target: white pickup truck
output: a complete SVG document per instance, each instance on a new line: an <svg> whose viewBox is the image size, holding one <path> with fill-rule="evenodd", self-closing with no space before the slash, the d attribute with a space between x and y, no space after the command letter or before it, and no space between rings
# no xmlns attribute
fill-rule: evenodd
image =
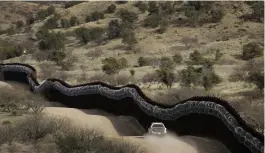
<svg viewBox="0 0 265 153"><path fill-rule="evenodd" d="M148 130L148 133L152 135L156 135L161 136L166 134L167 132L167 130L165 126L162 122L153 122Z"/></svg>

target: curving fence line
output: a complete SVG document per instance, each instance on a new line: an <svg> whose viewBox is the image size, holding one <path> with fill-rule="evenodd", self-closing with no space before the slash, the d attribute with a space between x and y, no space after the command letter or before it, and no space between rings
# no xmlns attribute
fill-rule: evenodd
<svg viewBox="0 0 265 153"><path fill-rule="evenodd" d="M166 106L162 104L159 104L147 97L137 85L128 85L121 87L114 87L101 82L96 82L72 86L61 80L57 79L47 79L40 84L37 80L37 76L36 69L29 65L17 63L0 64L0 73L4 81L14 81L26 84L32 92L43 94L49 101L57 101L68 107L85 109L98 108L117 115L126 115L135 117L146 130L152 122L158 121L163 122L168 129L175 132L179 135L191 135L212 138L221 141L233 153L262 153L264 150L264 135L258 132L248 125L232 107L224 100L214 97L193 97L180 102L171 106Z"/></svg>

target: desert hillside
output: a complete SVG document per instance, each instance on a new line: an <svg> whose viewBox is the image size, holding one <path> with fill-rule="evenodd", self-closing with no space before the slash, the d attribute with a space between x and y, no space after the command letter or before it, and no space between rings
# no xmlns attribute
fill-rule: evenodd
<svg viewBox="0 0 265 153"><path fill-rule="evenodd" d="M59 2L24 2L0 2L0 61L4 63L20 62L32 65L37 69L39 82L51 77L61 79L73 85L87 82L100 81L116 86L120 86L132 83L138 85L146 95L160 103L171 105L189 97L207 95L216 96L228 100L231 104L250 125L263 133L264 81L264 2L260 1L246 2L241 1L191 2L174 1L166 2L111 1Z"/></svg>

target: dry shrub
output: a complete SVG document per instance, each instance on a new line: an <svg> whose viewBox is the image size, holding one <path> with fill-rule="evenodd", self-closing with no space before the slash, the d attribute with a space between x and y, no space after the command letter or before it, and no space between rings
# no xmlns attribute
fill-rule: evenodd
<svg viewBox="0 0 265 153"><path fill-rule="evenodd" d="M39 63L40 70L41 68L40 78L44 80L45 79L46 79L50 78L53 74L54 72L52 68L54 66L51 64L45 63L41 63L40 65Z"/></svg>
<svg viewBox="0 0 265 153"><path fill-rule="evenodd" d="M31 153L36 152L49 153L52 149L52 152L57 153L61 152L66 153L74 153L94 152L107 153L111 152L128 153L144 153L144 150L138 146L130 143L123 140L114 140L110 138L106 138L103 136L101 131L93 129L82 128L69 124L71 123L68 119L60 118L50 117L42 115L37 115L33 116L30 116L24 119L13 125L0 126L0 149L8 149L10 151L12 147L12 152L23 151ZM24 146L24 148L18 147L15 145L18 141L19 144Z"/></svg>
<svg viewBox="0 0 265 153"><path fill-rule="evenodd" d="M261 99L259 100L254 101L253 99L242 98L236 102L230 104L239 112L240 112L240 116L247 121L247 123L258 131L262 133L264 132L264 112L263 107L264 109L264 103L263 98L259 98Z"/></svg>
<svg viewBox="0 0 265 153"><path fill-rule="evenodd" d="M11 111L19 110L21 109L23 105L23 101L27 99L28 97L22 92L21 91L10 88L1 88L0 91L0 111L13 112Z"/></svg>
<svg viewBox="0 0 265 153"><path fill-rule="evenodd" d="M233 73L228 77L228 81L232 82L236 82L243 81L246 79L247 75L247 71L243 71L245 70L241 68L235 68L234 73Z"/></svg>
<svg viewBox="0 0 265 153"><path fill-rule="evenodd" d="M104 76L105 78L105 75L101 73L97 73L95 74L89 78L89 81L92 82L100 81L103 82L105 81Z"/></svg>
<svg viewBox="0 0 265 153"><path fill-rule="evenodd" d="M67 80L68 76L69 77L67 73L68 72L60 72L56 73L52 76L54 77L61 80L65 80L63 81Z"/></svg>
<svg viewBox="0 0 265 153"><path fill-rule="evenodd" d="M69 71L72 67L73 69L74 63L76 63L78 61L77 56L72 55L68 55L70 56L67 56L67 58L59 63L59 65L60 65L62 70L67 71Z"/></svg>
<svg viewBox="0 0 265 153"><path fill-rule="evenodd" d="M117 76L116 81L116 86L119 85L125 85L129 84L129 83L131 79L128 75L123 75L121 74Z"/></svg>
<svg viewBox="0 0 265 153"><path fill-rule="evenodd" d="M146 84L146 83L150 84L148 86L148 88L154 83L159 81L159 77L157 73L155 72L151 73L147 73L147 74L143 76L142 81L142 82Z"/></svg>
<svg viewBox="0 0 265 153"><path fill-rule="evenodd" d="M198 39L196 38L195 38L188 36L184 36L183 38L182 36L181 42L184 43L188 50L191 46L192 48L192 45L198 43Z"/></svg>
<svg viewBox="0 0 265 153"><path fill-rule="evenodd" d="M34 53L33 56L38 62L47 61L49 58L49 53L47 52L41 51L37 51L39 52Z"/></svg>
<svg viewBox="0 0 265 153"><path fill-rule="evenodd" d="M100 57L104 52L103 51L100 47L98 47L93 50L90 51L85 55L93 59Z"/></svg>

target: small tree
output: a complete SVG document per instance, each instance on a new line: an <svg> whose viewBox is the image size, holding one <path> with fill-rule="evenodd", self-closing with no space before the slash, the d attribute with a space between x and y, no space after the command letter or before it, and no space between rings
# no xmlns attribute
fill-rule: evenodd
<svg viewBox="0 0 265 153"><path fill-rule="evenodd" d="M200 64L202 62L203 58L199 51L197 50L196 50L192 53L190 53L190 57L189 57L191 61L192 61L197 64Z"/></svg>
<svg viewBox="0 0 265 153"><path fill-rule="evenodd" d="M114 13L116 9L116 5L112 4L109 6L108 7L106 11L108 13Z"/></svg>
<svg viewBox="0 0 265 153"><path fill-rule="evenodd" d="M78 18L76 16L72 16L70 19L70 25L72 26L76 26L77 24Z"/></svg>
<svg viewBox="0 0 265 153"><path fill-rule="evenodd" d="M61 32L54 33L56 32L50 32L52 33L48 33L48 35L46 37L42 38L42 40L39 44L40 49L51 49L60 50L65 48L65 43L64 45L65 37Z"/></svg>
<svg viewBox="0 0 265 153"><path fill-rule="evenodd" d="M174 62L177 63L181 63L183 59L181 55L182 54L177 53L179 54L176 54L172 57Z"/></svg>
<svg viewBox="0 0 265 153"><path fill-rule="evenodd" d="M47 9L47 14L48 16L54 14L55 12L55 7L53 6L49 6Z"/></svg>
<svg viewBox="0 0 265 153"><path fill-rule="evenodd" d="M175 64L170 58L166 57L162 57L160 60L160 69L155 72L158 74L160 82L164 83L167 87L167 88L171 88L172 85L175 80L175 75L173 71L175 67Z"/></svg>
<svg viewBox="0 0 265 153"><path fill-rule="evenodd" d="M215 87L213 86L221 82L221 79L215 72L211 71L211 72L204 74L202 78L202 83L201 83L206 91L207 91L213 87Z"/></svg>
<svg viewBox="0 0 265 153"><path fill-rule="evenodd" d="M246 60L252 59L256 57L260 57L263 56L263 48L258 45L258 44L254 42L250 42L250 43L244 45L243 47L243 51L242 58Z"/></svg>
<svg viewBox="0 0 265 153"><path fill-rule="evenodd" d="M160 69L167 69L171 71L175 68L176 65L175 64L171 58L167 57L162 57L160 60Z"/></svg>
<svg viewBox="0 0 265 153"><path fill-rule="evenodd" d="M122 34L122 42L127 45L130 50L134 50L133 49L137 43L137 39L136 39L134 31L130 29L126 29L128 30L124 30Z"/></svg>
<svg viewBox="0 0 265 153"><path fill-rule="evenodd" d="M161 68L155 72L158 74L158 75L160 82L164 83L167 87L168 88L170 88L171 90L172 85L174 82L176 78L175 75L172 70L164 68Z"/></svg>
<svg viewBox="0 0 265 153"><path fill-rule="evenodd" d="M111 20L108 25L108 29L107 34L109 39L112 39L120 37L121 33L121 26L118 20L116 18L115 20Z"/></svg>

